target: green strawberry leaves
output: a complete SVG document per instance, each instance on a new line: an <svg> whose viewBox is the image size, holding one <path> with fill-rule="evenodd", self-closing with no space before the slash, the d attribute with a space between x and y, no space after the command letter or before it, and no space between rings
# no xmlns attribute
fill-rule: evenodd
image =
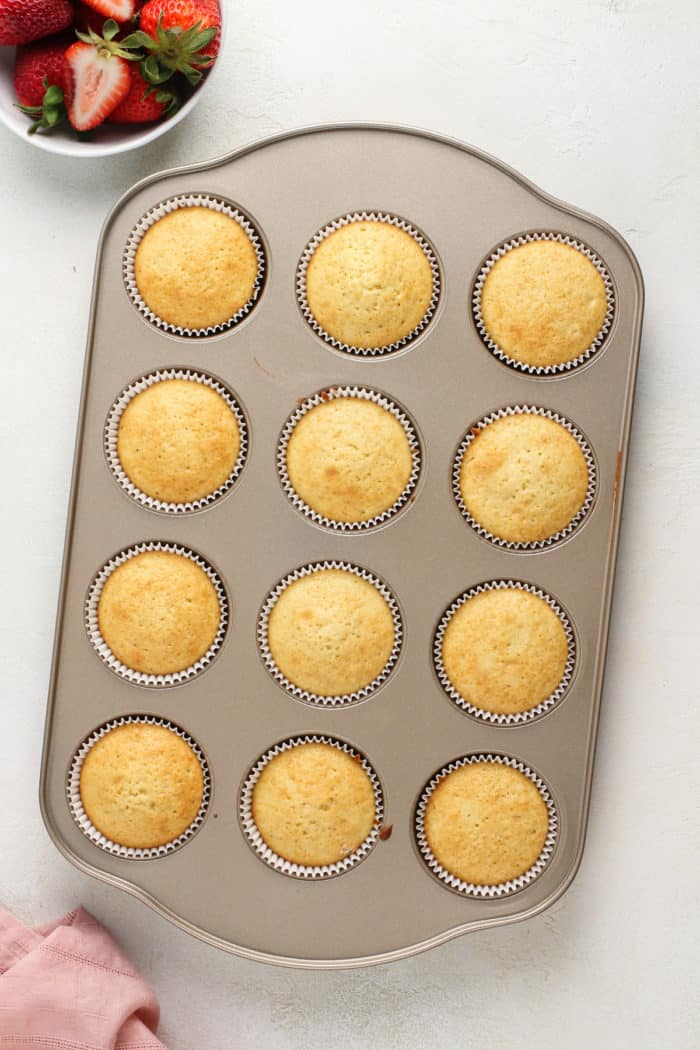
<svg viewBox="0 0 700 1050"><path fill-rule="evenodd" d="M47 76L43 81L45 92L41 105L35 106L26 106L17 104L17 108L29 116L37 118L32 123L28 130L28 134L32 135L41 130L51 130L66 121L67 114L64 102L64 94L62 89L55 85L49 85Z"/></svg>
<svg viewBox="0 0 700 1050"><path fill-rule="evenodd" d="M146 51L147 55L139 55L142 75L151 84L156 86L165 83L176 73L182 73L191 85L195 86L202 78L204 70L213 64L214 58L206 53L206 49L216 36L218 29L212 28L201 29L201 22L184 31L180 28L164 29L160 15L155 38L140 30L128 35L121 43L123 49Z"/></svg>

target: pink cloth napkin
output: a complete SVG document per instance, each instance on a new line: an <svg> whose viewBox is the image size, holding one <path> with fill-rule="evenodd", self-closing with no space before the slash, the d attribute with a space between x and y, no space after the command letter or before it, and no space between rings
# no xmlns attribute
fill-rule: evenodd
<svg viewBox="0 0 700 1050"><path fill-rule="evenodd" d="M90 914L81 908L50 925L33 929L25 927L9 913L0 908L0 1050L28 1050L33 1047L48 1050L166 1050L155 1034L159 1019L159 1006L152 990L121 952L107 932Z"/></svg>

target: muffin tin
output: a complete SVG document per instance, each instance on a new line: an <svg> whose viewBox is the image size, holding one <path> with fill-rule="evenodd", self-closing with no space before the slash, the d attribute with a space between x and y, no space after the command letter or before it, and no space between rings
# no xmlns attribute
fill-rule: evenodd
<svg viewBox="0 0 700 1050"><path fill-rule="evenodd" d="M45 822L59 849L82 870L125 889L195 936L249 958L310 968L338 968L403 958L465 932L533 916L562 896L581 860L589 800L643 304L642 276L627 244L606 224L539 191L518 174L478 151L438 136L385 126L330 126L279 136L212 162L144 179L117 204L103 231L97 265L46 727L40 798ZM322 704L282 688L268 670L259 646L260 615L267 598L292 574L318 563L349 563L381 580L395 598L403 636L390 675L350 704ZM369 529L336 529L293 506L278 472L279 450L288 420L307 399L340 387L360 388L392 401L415 425L421 465L405 507ZM331 345L307 323L297 289L307 246L339 218L362 212L397 216L423 235L434 254L440 286L428 322L389 354L356 355ZM493 414L524 405L568 421L588 449L595 482L580 521L553 542L530 549L498 544L465 521L453 492L453 471L466 434ZM492 722L460 708L442 687L433 645L444 612L466 592L498 580L528 585L560 604L570 625L572 658L563 693L528 719ZM149 859L114 854L85 832L75 814L74 759L99 728L130 716L166 721L198 743L210 777L207 809L184 845ZM605 267L613 306L604 340L572 368L540 375L512 367L482 341L473 305L481 268L502 245L544 232L585 245ZM217 499L192 508L159 507L137 499L109 469L114 405L147 376L179 371L203 375L232 393L247 425L245 465ZM229 622L204 666L171 682L151 683L113 672L89 639L94 582L116 557L145 544L196 552L218 579ZM320 879L277 868L256 853L255 832L246 821L246 782L265 757L291 740L332 739L375 771L381 821L358 862ZM159 327L130 298L128 277L134 233L170 200L203 196L244 216L256 233L262 272L254 301L234 325L197 337ZM468 892L444 879L422 853L421 808L437 774L476 755L512 762L541 784L550 808L550 836L537 870L498 892Z"/></svg>

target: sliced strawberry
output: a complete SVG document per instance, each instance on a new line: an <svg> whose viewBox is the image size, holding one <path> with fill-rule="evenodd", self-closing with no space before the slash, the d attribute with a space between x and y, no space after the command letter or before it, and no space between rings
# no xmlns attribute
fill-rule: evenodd
<svg viewBox="0 0 700 1050"><path fill-rule="evenodd" d="M131 124L152 123L164 116L172 113L178 108L179 100L172 90L151 86L143 77L138 65L130 64L129 69L131 80L131 87L126 97L122 100L109 117L109 122L119 124Z"/></svg>
<svg viewBox="0 0 700 1050"><path fill-rule="evenodd" d="M118 22L124 22L132 19L137 8L136 0L84 0L84 3L100 14L105 18L111 18Z"/></svg>
<svg viewBox="0 0 700 1050"><path fill-rule="evenodd" d="M94 8L79 0L75 6L75 26L77 30L84 33L88 33L91 29L100 36L104 33L105 16ZM118 39L132 31L133 27L131 21L121 21L117 20L119 28Z"/></svg>
<svg viewBox="0 0 700 1050"><path fill-rule="evenodd" d="M65 56L67 72L66 83L66 104L70 122L77 131L89 131L103 122L127 95L131 84L128 61L105 48L101 48L89 43L78 41L68 49Z"/></svg>
<svg viewBox="0 0 700 1050"><path fill-rule="evenodd" d="M65 85L65 71L64 54L71 42L70 34L62 34L45 40L44 39L17 47L13 78L16 95L21 105L31 107L42 105L46 89L44 82L48 80L48 86L57 86L63 89Z"/></svg>
<svg viewBox="0 0 700 1050"><path fill-rule="evenodd" d="M52 35L59 32L72 24L74 15L72 4L67 0L0 0L0 45L18 45L28 43L36 39Z"/></svg>

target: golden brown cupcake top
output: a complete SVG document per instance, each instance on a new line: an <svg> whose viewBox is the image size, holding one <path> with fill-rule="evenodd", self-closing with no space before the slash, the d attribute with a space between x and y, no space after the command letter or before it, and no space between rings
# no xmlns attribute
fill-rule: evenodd
<svg viewBox="0 0 700 1050"><path fill-rule="evenodd" d="M156 317L169 324L191 330L204 329L227 323L252 297L258 272L258 259L249 235L234 218L204 206L185 206L169 213L155 222L147 231L140 242L135 255L134 274L140 296Z"/></svg>
<svg viewBox="0 0 700 1050"><path fill-rule="evenodd" d="M561 619L543 598L521 588L489 589L471 596L452 615L443 635L441 653L443 668L453 687L463 699L477 708L496 714L517 714L530 710L548 698L559 686L565 671L568 655L568 639Z"/></svg>
<svg viewBox="0 0 700 1050"><path fill-rule="evenodd" d="M405 431L398 419L386 408L374 402L351 396L330 399L310 409L295 426L288 443L286 454L286 468L291 485L304 503L319 514L335 521L351 523L370 520L392 507L406 489L411 476L413 464L411 448Z"/></svg>
<svg viewBox="0 0 700 1050"><path fill-rule="evenodd" d="M269 616L268 627L268 644L273 661L286 679L299 688L320 696L342 696L363 689L382 673L390 658L395 640L393 617L387 602L374 584L350 571L342 569L320 569L289 584L281 593Z"/></svg>
<svg viewBox="0 0 700 1050"><path fill-rule="evenodd" d="M385 221L353 221L332 232L320 242L309 262L306 274L306 297L309 309L322 329L332 337L351 347L379 349L401 340L421 324L429 308L433 292L433 274L426 254L412 235Z"/></svg>
<svg viewBox="0 0 700 1050"><path fill-rule="evenodd" d="M253 819L264 841L273 852L289 862L307 866L319 866L337 863L353 853L367 838L375 825L375 800L373 786L361 764L351 755L329 744L309 742L298 745L272 758L264 768L253 790L252 801Z"/></svg>
<svg viewBox="0 0 700 1050"><path fill-rule="evenodd" d="M220 394L207 385L192 380L166 379L155 383L135 396L128 404L119 422L117 438L117 453L124 473L141 492L164 503L182 504L203 499L225 484L235 467L240 451L240 430L235 414Z"/></svg>
<svg viewBox="0 0 700 1050"><path fill-rule="evenodd" d="M561 423L539 414L520 413L496 419L478 431L466 450L461 464L460 487L463 502L476 522L501 540L528 543L547 539L567 527L580 511L585 501L589 482L588 465L578 441Z"/></svg>
<svg viewBox="0 0 700 1050"><path fill-rule="evenodd" d="M221 616L220 604L213 582L202 568L189 558L178 553L162 551L145 551L130 558L112 572L105 582L98 602L98 623L101 636L115 657L129 669L147 674L163 675L185 670L195 664L212 646L219 628Z"/></svg>
<svg viewBox="0 0 700 1050"><path fill-rule="evenodd" d="M507 251L491 268L484 283L481 295L481 315L487 334L512 360L535 367L563 364L573 360L589 348L601 331L606 317L607 305L605 282L593 262L578 249L557 241L541 240L524 244Z"/></svg>
<svg viewBox="0 0 700 1050"><path fill-rule="evenodd" d="M204 782L201 764L189 744L175 732L162 725L131 723L112 728L92 746L84 759L80 775L80 796L85 812L95 828L111 841L125 847L147 849L165 845L175 840L190 827L198 814L203 800Z"/></svg>
<svg viewBox="0 0 700 1050"><path fill-rule="evenodd" d="M482 761L460 767L446 775L435 788L426 805L424 827L427 842L434 856L445 870L465 882L477 885L497 885L519 877L529 870L542 853L548 833L548 814L546 805L536 785L520 771L499 763Z"/></svg>

